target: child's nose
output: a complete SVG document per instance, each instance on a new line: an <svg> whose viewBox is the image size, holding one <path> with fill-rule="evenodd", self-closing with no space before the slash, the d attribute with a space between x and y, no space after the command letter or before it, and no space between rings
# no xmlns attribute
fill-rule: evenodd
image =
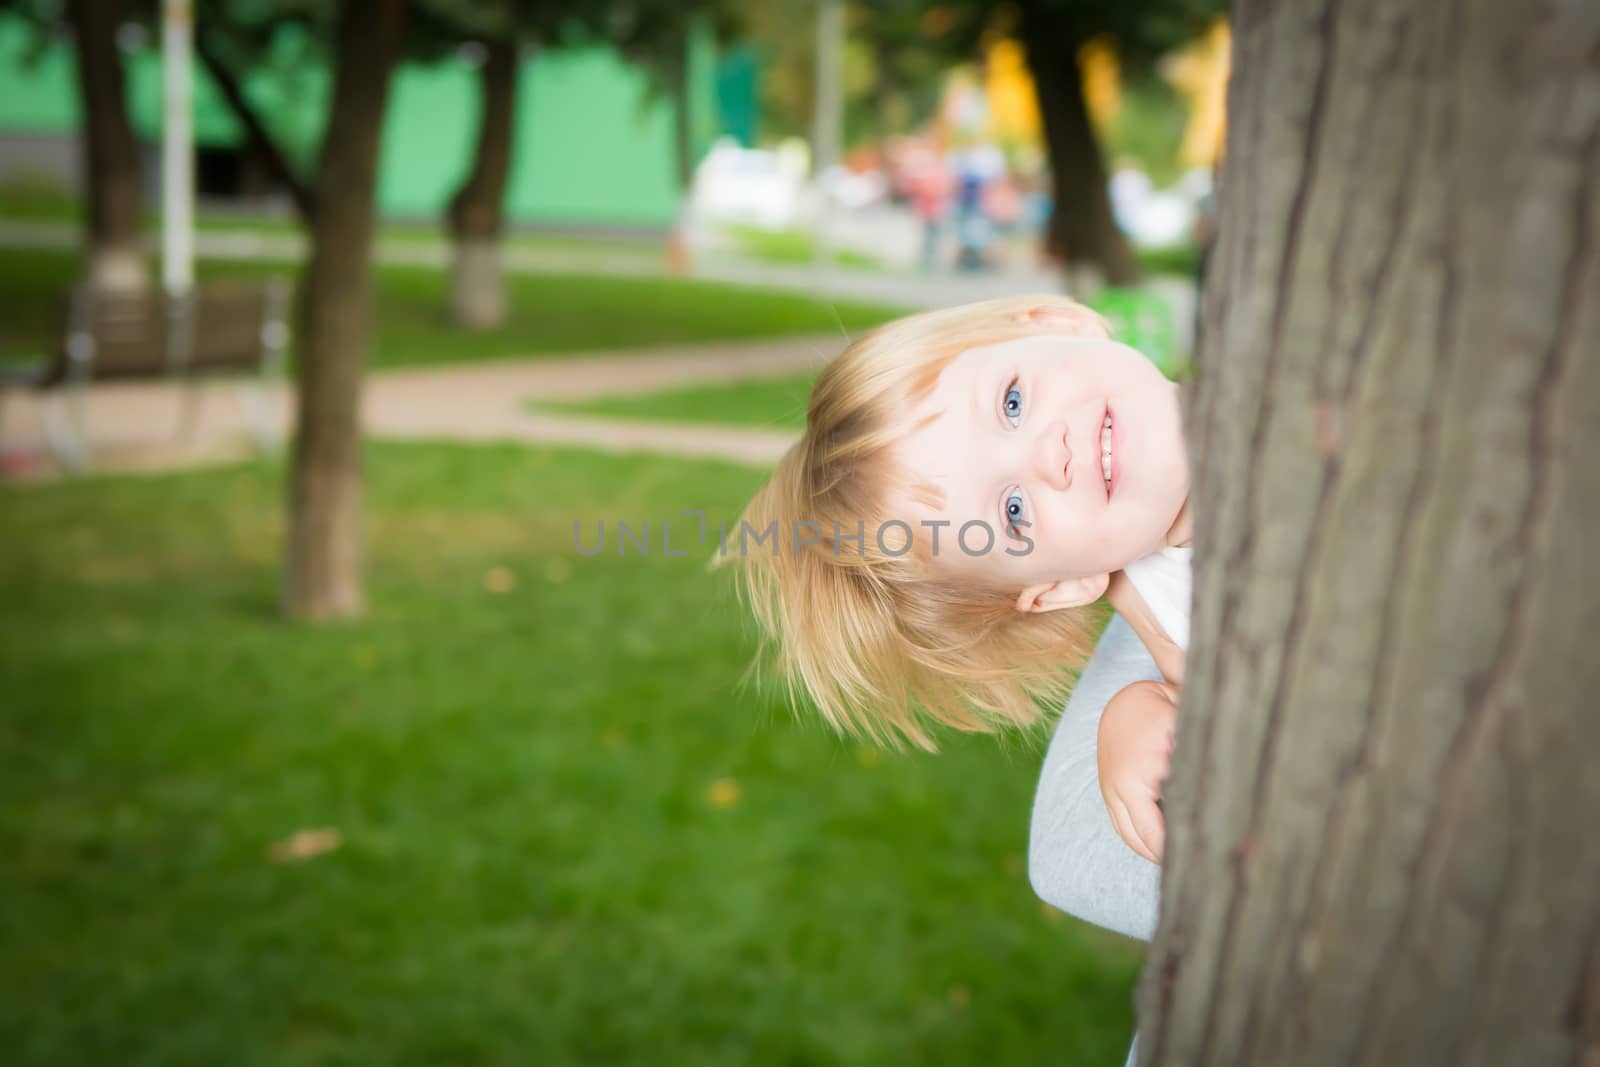
<svg viewBox="0 0 1600 1067"><path fill-rule="evenodd" d="M1055 421L1047 424L1040 433L1035 445L1035 464L1037 478L1052 488L1064 491L1070 487L1072 480L1071 462L1072 455L1068 438L1068 427L1064 421Z"/></svg>

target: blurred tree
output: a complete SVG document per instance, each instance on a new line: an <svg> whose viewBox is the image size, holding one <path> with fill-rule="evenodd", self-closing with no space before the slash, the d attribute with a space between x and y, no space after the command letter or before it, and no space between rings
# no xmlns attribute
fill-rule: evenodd
<svg viewBox="0 0 1600 1067"><path fill-rule="evenodd" d="M653 94L667 98L673 113L674 168L680 192L679 213L668 242L668 265L677 272L686 269L685 223L696 160L693 99L691 94L690 63L691 38L698 28L708 28L719 42L743 32L744 21L735 0L607 0L599 31L649 78Z"/></svg>
<svg viewBox="0 0 1600 1067"><path fill-rule="evenodd" d="M929 0L859 0L848 5L845 100L845 146L867 141L880 142L893 134L909 132L937 110L941 78L951 61L948 48L927 33ZM761 119L764 138L809 137L814 117L816 11L814 3L785 3L780 0L751 0L741 10L741 29L761 57Z"/></svg>
<svg viewBox="0 0 1600 1067"><path fill-rule="evenodd" d="M1088 270L1114 285L1131 284L1139 279L1137 260L1113 216L1108 189L1108 171L1085 97L1081 54L1088 43L1100 37L1113 44L1122 69L1137 77L1145 73L1160 55L1204 31L1226 7L1226 0L1039 0L918 0L920 35L925 47L936 49L947 63L975 59L986 34L1015 35L1021 40L1033 78L1052 175L1054 208L1049 226L1049 243L1070 271ZM862 0L875 8L900 6L893 0Z"/></svg>
<svg viewBox="0 0 1600 1067"><path fill-rule="evenodd" d="M1237 0L1219 240L1206 298L1191 421L1196 509L1195 634L1165 806L1169 820L1161 918L1140 989L1142 1065L1592 1065L1600 1061L1600 774L1594 533L1600 514L1600 313L1600 4L1560 0L1531 9L1499 0L1376 0L1348 6L1317 0Z"/></svg>
<svg viewBox="0 0 1600 1067"><path fill-rule="evenodd" d="M505 224L504 205L514 153L521 65L526 54L591 40L602 25L610 9L595 0L498 0L466 6L435 0L420 7L412 29L412 54L427 59L444 52L468 55L478 68L481 99L479 124L471 165L446 209L446 226L452 240L451 319L460 327L476 330L495 329L505 321L505 304L501 249Z"/></svg>
<svg viewBox="0 0 1600 1067"><path fill-rule="evenodd" d="M297 344L296 423L290 486L291 509L284 605L290 617L316 619L354 615L363 609L361 512L363 495L360 430L360 393L371 328L370 274L380 140L392 71L403 45L408 9L404 0L345 0L338 9L333 40L335 73L329 118L313 185L315 197L310 255L301 286Z"/></svg>
<svg viewBox="0 0 1600 1067"><path fill-rule="evenodd" d="M63 13L58 5L32 0L0 0L0 12L18 16L42 36L57 32L63 15L74 43L74 55L81 109L82 183L86 201L84 236L87 280L98 289L120 291L143 289L149 282L141 231L143 200L143 166L138 142L133 132L126 103L126 78L120 39L124 27L138 12L122 0L68 0Z"/></svg>
<svg viewBox="0 0 1600 1067"><path fill-rule="evenodd" d="M141 239L141 214L143 205L142 162L126 106L125 73L118 36L126 6L119 0L68 0L66 11L76 47L76 68L83 113L84 176L87 193L88 278L98 288L117 290L142 288L149 282Z"/></svg>
<svg viewBox="0 0 1600 1067"><path fill-rule="evenodd" d="M1226 0L1155 0L1134 4L1118 0L1018 0L1016 30L1026 50L1036 86L1054 184L1054 207L1050 225L1052 244L1070 270L1088 265L1114 286L1137 282L1140 271L1127 239L1115 222L1108 190L1108 170L1085 103L1080 55L1086 43L1104 34L1114 43L1124 69L1136 73L1148 68L1156 57L1202 32L1226 8Z"/></svg>
<svg viewBox="0 0 1600 1067"><path fill-rule="evenodd" d="M930 40L926 30L926 0L861 0L852 6L851 37L866 55L870 75L862 91L847 94L846 143L868 136L882 146L895 136L907 134L937 109L939 87L950 58Z"/></svg>
<svg viewBox="0 0 1600 1067"><path fill-rule="evenodd" d="M452 275L450 291L451 321L468 330L490 330L502 325L506 316L501 251L505 223L504 204L514 150L520 67L524 42L531 47L542 35L528 24L541 16L552 17L573 5L551 2L517 5L507 3L487 4L459 15L457 24L436 23L434 35L443 41L464 40L462 50L476 63L480 88L479 124L472 161L461 184L448 203L444 219L452 241Z"/></svg>
<svg viewBox="0 0 1600 1067"><path fill-rule="evenodd" d="M274 37L294 22L310 29L310 40L319 41L329 38L334 30L329 12L289 0L203 0L196 26L195 53L238 120L250 148L266 168L272 179L287 192L302 224L311 227L315 212L315 195L298 167L251 101L243 85L248 73L262 64Z"/></svg>

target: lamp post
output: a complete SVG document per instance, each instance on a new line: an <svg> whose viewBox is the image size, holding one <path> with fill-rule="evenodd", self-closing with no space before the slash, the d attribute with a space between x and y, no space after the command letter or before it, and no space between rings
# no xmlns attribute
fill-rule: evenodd
<svg viewBox="0 0 1600 1067"><path fill-rule="evenodd" d="M193 241L194 169L192 105L193 0L164 0L162 30L163 70L162 177L162 281L169 298L186 298L193 287Z"/></svg>

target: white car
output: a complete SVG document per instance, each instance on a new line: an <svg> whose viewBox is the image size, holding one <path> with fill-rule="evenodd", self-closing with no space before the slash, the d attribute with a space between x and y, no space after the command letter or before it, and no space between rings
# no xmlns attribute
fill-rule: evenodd
<svg viewBox="0 0 1600 1067"><path fill-rule="evenodd" d="M715 143L696 171L692 196L696 217L717 222L743 222L771 229L782 229L795 224L800 210L805 173L805 162L794 158L793 153L744 148L728 138Z"/></svg>

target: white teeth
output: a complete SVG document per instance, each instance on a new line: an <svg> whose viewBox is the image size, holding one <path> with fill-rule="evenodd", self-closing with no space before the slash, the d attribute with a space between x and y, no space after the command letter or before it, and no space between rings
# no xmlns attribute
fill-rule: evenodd
<svg viewBox="0 0 1600 1067"><path fill-rule="evenodd" d="M1101 460L1102 472L1108 491L1111 487L1112 479L1112 418L1108 413L1104 420L1100 441L1101 447Z"/></svg>

